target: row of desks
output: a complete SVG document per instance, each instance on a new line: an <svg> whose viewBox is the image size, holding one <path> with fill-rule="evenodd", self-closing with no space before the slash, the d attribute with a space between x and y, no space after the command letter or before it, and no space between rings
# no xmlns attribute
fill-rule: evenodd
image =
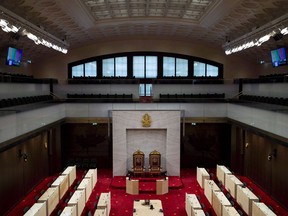
<svg viewBox="0 0 288 216"><path fill-rule="evenodd" d="M94 216L109 216L111 207L111 192L106 192L108 193L101 193L98 201L97 208L95 212Z"/></svg>
<svg viewBox="0 0 288 216"><path fill-rule="evenodd" d="M205 216L205 214L199 201L196 195L194 194L187 194L186 192L185 199L185 209L188 216Z"/></svg>
<svg viewBox="0 0 288 216"><path fill-rule="evenodd" d="M25 214L25 216L43 216L50 215L64 195L68 190L68 188L72 185L76 178L76 166L70 166L65 169L55 180L51 185L42 195L37 201Z"/></svg>
<svg viewBox="0 0 288 216"><path fill-rule="evenodd" d="M243 186L244 184L227 168L225 166L217 165L216 174L219 181L223 184L226 189L236 201L245 212L248 215L263 216L267 215L276 216L264 203L260 203L258 197L248 188ZM213 180L209 180L210 177L207 171L203 168L197 168L197 180L200 186L204 189L204 193L206 197L212 206L214 210L218 216L222 215L226 216L230 215L237 216L240 214L236 210L231 204L231 203Z"/></svg>
<svg viewBox="0 0 288 216"><path fill-rule="evenodd" d="M39 216L45 216L50 215L60 201L68 190L72 185L76 178L76 166L69 166L62 172L60 176L58 176L48 189L47 189L32 207L26 212L25 216L30 216L34 215ZM78 186L77 190L74 192L72 196L68 202L61 215L74 215L76 216L81 214L92 191L97 182L97 169L90 169L82 180Z"/></svg>
<svg viewBox="0 0 288 216"><path fill-rule="evenodd" d="M81 215L86 204L91 194L93 189L95 186L97 182L97 169L89 169L82 180L78 186L76 191L75 191L70 199L67 204L67 207L65 207L63 212L63 216L65 215L64 212L65 211L76 211L74 212L76 213L71 215L79 216ZM71 208L67 210L65 209L68 207L72 207L74 206L76 208L72 209Z"/></svg>
<svg viewBox="0 0 288 216"><path fill-rule="evenodd" d="M247 215L264 216L268 215L271 216L276 216L276 214L267 207L264 203L260 202L259 197L258 197L248 188L244 186L244 185L229 169L222 165L217 165L216 172L218 180L222 182L225 188L231 195L245 212Z"/></svg>

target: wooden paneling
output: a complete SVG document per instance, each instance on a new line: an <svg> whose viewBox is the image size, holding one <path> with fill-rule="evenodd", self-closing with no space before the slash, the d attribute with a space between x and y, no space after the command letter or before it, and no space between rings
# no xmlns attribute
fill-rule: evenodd
<svg viewBox="0 0 288 216"><path fill-rule="evenodd" d="M0 168L1 172L0 183L0 195L1 199L0 206L0 215L3 215L4 212L8 210L8 208L13 206L23 195L24 191L24 188L22 187L23 183L23 161L18 156L18 147L14 147L4 152L0 153Z"/></svg>
<svg viewBox="0 0 288 216"><path fill-rule="evenodd" d="M216 164L220 163L225 165L230 166L230 155L231 143L230 145L231 137L230 133L231 129L230 124L220 123L185 123L185 136L181 137L181 167L197 167L195 166L204 167L216 167Z"/></svg>
<svg viewBox="0 0 288 216"><path fill-rule="evenodd" d="M244 170L243 172L244 164L243 166L244 160L244 145L245 147L244 133L242 128L232 125L231 132L231 169L236 172L240 174L243 174Z"/></svg>
<svg viewBox="0 0 288 216"><path fill-rule="evenodd" d="M261 186L267 191L270 191L271 183L271 160L268 160L268 155L270 154L271 150L271 145L262 137L252 133L248 132L246 133L245 150L245 175L249 177L254 181L258 183Z"/></svg>
<svg viewBox="0 0 288 216"><path fill-rule="evenodd" d="M48 148L49 154L48 152L49 158L49 173L52 174L59 172L62 170L62 157L61 152L61 128L62 127L58 126L51 129L49 130L48 137Z"/></svg>
<svg viewBox="0 0 288 216"><path fill-rule="evenodd" d="M278 200L285 206L288 208L288 183L287 185L288 179L288 171L287 167L288 163L288 148L282 145L274 143L272 146L272 156L273 154L272 163L272 184L271 192L272 196Z"/></svg>
<svg viewBox="0 0 288 216"><path fill-rule="evenodd" d="M25 143L22 151L27 154L27 162L24 161L23 166L24 164L24 184L25 192L29 190L39 182L40 180L48 175L48 146L47 149L45 143L49 142L47 140L47 132L45 132L31 139L26 142Z"/></svg>
<svg viewBox="0 0 288 216"><path fill-rule="evenodd" d="M287 182L288 178L287 166L288 162L288 148L283 144L282 140L276 141L274 137L269 138L266 134L260 134L249 131L245 131L244 166L244 175L250 178L253 182L261 187L266 193L270 195L276 200L282 203L283 207L288 206L288 186ZM237 145L241 145L238 142Z"/></svg>
<svg viewBox="0 0 288 216"><path fill-rule="evenodd" d="M1 172L0 185L0 195L1 199L0 206L0 215L2 215L6 212L25 196L29 191L45 177L48 176L48 151L46 143L48 142L47 137L47 132L42 132L42 133L21 142L17 143L11 148L5 151L0 153L0 168ZM27 156L27 160L24 160L25 153Z"/></svg>

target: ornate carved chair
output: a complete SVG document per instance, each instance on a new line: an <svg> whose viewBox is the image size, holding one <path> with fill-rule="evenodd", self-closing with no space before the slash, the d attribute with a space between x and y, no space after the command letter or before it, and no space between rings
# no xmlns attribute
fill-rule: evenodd
<svg viewBox="0 0 288 216"><path fill-rule="evenodd" d="M162 169L161 166L161 154L157 151L156 150L152 151L149 155L149 170L151 174L160 174Z"/></svg>
<svg viewBox="0 0 288 216"><path fill-rule="evenodd" d="M144 173L145 169L144 166L144 162L145 156L143 152L139 150L137 150L137 151L133 153L133 167L132 169L134 174L139 174Z"/></svg>

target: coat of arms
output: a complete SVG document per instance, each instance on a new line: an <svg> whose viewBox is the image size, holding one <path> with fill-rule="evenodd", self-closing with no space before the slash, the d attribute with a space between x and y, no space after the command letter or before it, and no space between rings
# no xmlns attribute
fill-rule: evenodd
<svg viewBox="0 0 288 216"><path fill-rule="evenodd" d="M151 116L150 115L146 113L146 114L143 115L142 120L142 126L145 127L150 127L151 125Z"/></svg>

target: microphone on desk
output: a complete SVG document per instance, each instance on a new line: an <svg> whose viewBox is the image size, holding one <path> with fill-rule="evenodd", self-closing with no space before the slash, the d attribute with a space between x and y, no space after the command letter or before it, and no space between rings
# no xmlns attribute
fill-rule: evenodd
<svg viewBox="0 0 288 216"><path fill-rule="evenodd" d="M153 210L154 209L153 205L150 205L150 209Z"/></svg>

